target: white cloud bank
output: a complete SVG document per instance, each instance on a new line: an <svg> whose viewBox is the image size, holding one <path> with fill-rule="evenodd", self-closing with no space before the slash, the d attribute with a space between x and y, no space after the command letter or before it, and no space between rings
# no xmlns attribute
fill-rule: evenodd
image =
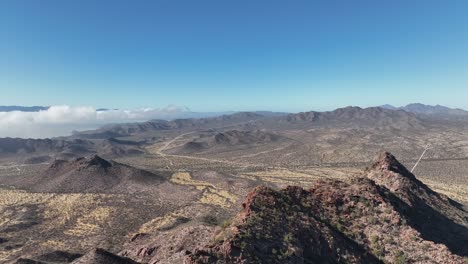
<svg viewBox="0 0 468 264"><path fill-rule="evenodd" d="M144 121L154 119L168 119L190 117L192 112L187 109L174 106L170 106L163 108L149 108L129 110L116 110L98 111L92 107L73 107L65 105L59 106L52 106L47 110L36 112L24 112L20 111L6 112L0 112L0 137L41 138L70 135L73 130L77 130L94 129L105 124L113 123L132 122Z"/></svg>

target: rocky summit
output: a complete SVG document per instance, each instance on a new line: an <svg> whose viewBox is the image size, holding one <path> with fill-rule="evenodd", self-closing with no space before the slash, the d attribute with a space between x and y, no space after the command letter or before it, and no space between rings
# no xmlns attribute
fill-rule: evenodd
<svg viewBox="0 0 468 264"><path fill-rule="evenodd" d="M450 243L450 237L467 242L468 234L459 221L466 225L467 213L458 208L447 198L434 192L423 184L389 153L383 153L367 174L352 179L348 182L333 180L319 181L308 189L291 186L279 191L266 187L257 187L245 198L242 211L233 219L231 224L213 235L215 243L199 248L187 256L187 263L430 263L465 263L461 255L467 255L465 243ZM445 210L451 215L463 215L463 218L436 217L441 214L438 210ZM429 229L438 227L436 231Z"/></svg>

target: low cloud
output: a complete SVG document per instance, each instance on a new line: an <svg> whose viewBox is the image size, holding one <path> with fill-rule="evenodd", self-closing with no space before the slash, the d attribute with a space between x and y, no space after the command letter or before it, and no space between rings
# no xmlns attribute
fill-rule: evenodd
<svg viewBox="0 0 468 264"><path fill-rule="evenodd" d="M128 110L114 110L98 111L92 107L73 107L65 105L59 106L52 106L48 109L37 112L24 112L20 111L4 112L0 112L0 137L40 138L70 135L73 130L78 130L93 129L105 124L114 123L131 122L144 121L154 119L167 119L180 118L191 115L188 109L174 106L170 106L163 108L148 108Z"/></svg>

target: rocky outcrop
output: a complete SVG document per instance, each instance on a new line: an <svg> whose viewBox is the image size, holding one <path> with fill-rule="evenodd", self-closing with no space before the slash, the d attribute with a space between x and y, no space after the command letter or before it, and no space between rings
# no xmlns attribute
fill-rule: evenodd
<svg viewBox="0 0 468 264"><path fill-rule="evenodd" d="M389 153L383 153L368 173L369 177L357 177L345 182L334 180L319 181L309 189L291 187L278 191L265 187L258 187L251 192L243 203L243 210L233 219L232 224L214 236L216 242L198 249L185 258L187 263L382 263L426 263L430 260L434 263L464 263L462 256L467 256L461 247L449 241L450 236L461 245L466 245L466 223L459 225L456 221L432 208L430 204L443 205L444 210L449 211L453 214L465 214L447 200L438 197L436 193L423 184ZM440 233L435 226L442 226L447 234ZM428 227L434 228L435 232L430 233ZM418 200L418 195L425 197ZM440 200L429 201L436 198Z"/></svg>
<svg viewBox="0 0 468 264"><path fill-rule="evenodd" d="M401 215L405 216L409 224L414 228L419 231L424 239L437 242L446 245L453 252L460 255L468 256L468 248L464 245L468 244L468 215L459 204L446 196L435 192L426 185L420 181L397 160L394 156L386 152L380 155L378 160L367 173L367 177L375 181L376 183L389 189L393 195L397 198L398 202L394 202L395 207Z"/></svg>
<svg viewBox="0 0 468 264"><path fill-rule="evenodd" d="M212 240L211 235L216 229L215 227L203 225L196 225L192 226L186 226L172 230L161 232L155 235L145 234L135 234L125 246L126 249L119 254L133 259L142 263L156 263L161 264L178 263L182 263L187 254L194 250L199 246L208 243Z"/></svg>
<svg viewBox="0 0 468 264"><path fill-rule="evenodd" d="M309 193L298 187L290 187L279 192L266 187L258 187L250 193L243 204L243 210L234 220L231 226L215 237L221 242L206 248L198 250L189 256L188 263L315 263L379 263L377 258L367 253L364 248L348 238L333 226L323 220L310 209L310 205L307 200Z"/></svg>

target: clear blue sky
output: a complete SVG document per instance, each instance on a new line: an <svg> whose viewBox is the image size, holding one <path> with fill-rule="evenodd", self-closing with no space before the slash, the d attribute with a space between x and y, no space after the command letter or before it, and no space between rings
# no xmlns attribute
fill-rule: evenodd
<svg viewBox="0 0 468 264"><path fill-rule="evenodd" d="M468 1L417 1L375 1L294 0L290 1L218 0L109 1L71 0L5 0L0 2L0 105L50 105L61 104L124 108L151 106L158 107L170 104L183 105L197 111L246 110L265 109L283 111L321 110L350 105L368 106L389 103L397 105L418 102L468 108Z"/></svg>

